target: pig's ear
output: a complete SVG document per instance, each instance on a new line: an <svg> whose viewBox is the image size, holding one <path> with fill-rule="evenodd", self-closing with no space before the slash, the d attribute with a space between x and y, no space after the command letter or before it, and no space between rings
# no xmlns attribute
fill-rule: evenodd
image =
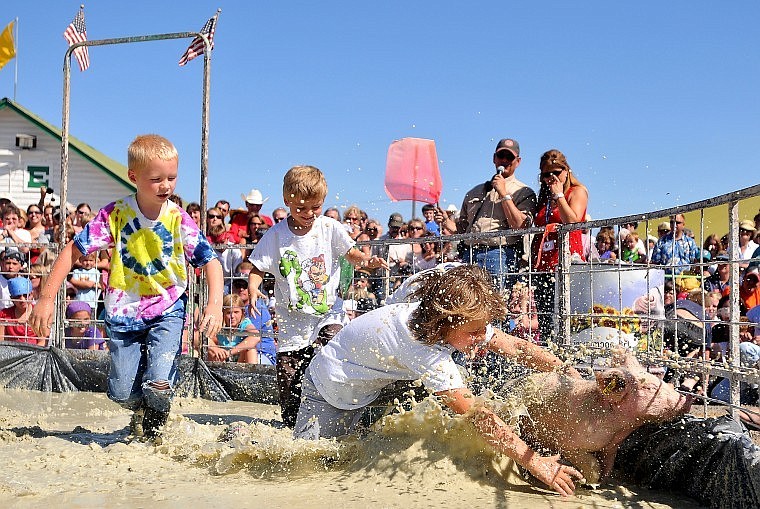
<svg viewBox="0 0 760 509"><path fill-rule="evenodd" d="M631 389L632 381L622 370L610 369L596 375L598 387L604 398L615 404L620 403Z"/></svg>
<svg viewBox="0 0 760 509"><path fill-rule="evenodd" d="M611 352L611 366L616 367L623 367L635 372L643 369L638 361L630 351L623 348L614 348Z"/></svg>

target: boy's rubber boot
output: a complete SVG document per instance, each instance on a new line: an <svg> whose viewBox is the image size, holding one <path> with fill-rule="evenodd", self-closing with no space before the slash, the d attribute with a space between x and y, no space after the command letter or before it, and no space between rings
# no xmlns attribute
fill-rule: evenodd
<svg viewBox="0 0 760 509"><path fill-rule="evenodd" d="M142 424L144 436L150 440L157 438L160 434L159 428L165 425L168 419L169 413L156 410L150 407L146 406L144 410L144 415Z"/></svg>
<svg viewBox="0 0 760 509"><path fill-rule="evenodd" d="M143 424L145 408L141 406L139 409L135 410L131 418L130 425L130 435L136 438L142 438L144 435Z"/></svg>

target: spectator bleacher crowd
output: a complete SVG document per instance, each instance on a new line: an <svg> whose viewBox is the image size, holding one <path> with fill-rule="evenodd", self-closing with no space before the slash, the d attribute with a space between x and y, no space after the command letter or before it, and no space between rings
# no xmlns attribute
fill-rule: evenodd
<svg viewBox="0 0 760 509"><path fill-rule="evenodd" d="M386 259L390 269L357 267L352 280L341 297L348 320L376 308L411 275L445 262L476 262L492 272L523 272L536 267L529 243L519 238L499 237L487 244L448 238L455 233L487 233L488 220L480 207L473 222L477 227L470 228L465 214L473 193L495 193L495 204L510 202L501 221L492 221L495 231L534 226L543 209L537 210L536 194L514 178L514 169L494 178L493 183L471 191L460 209L452 205L446 210L431 204L422 207L422 217L405 218L396 211L386 220L371 217L358 205L337 205L324 209L324 214L339 220L365 253ZM709 232L702 243L687 226L681 213L658 225L657 236L637 231L637 223L603 226L594 236L589 230L578 247L576 258L597 263L644 264L664 266L676 302L689 300L703 308L705 320L717 323L727 315L729 260L740 260L740 300L742 321L756 316L760 299L758 267L760 260L760 212L751 219L740 220L738 253L729 253L727 232ZM286 208L263 209L267 199L255 188L241 197L243 207L233 208L234 201L219 200L206 211L206 235L219 254L225 277L225 298L226 327L217 338L210 338L207 359L270 364L276 348L277 321L272 281L265 280L260 290L270 298L251 301L246 279L252 265L246 259L271 226L287 218ZM41 201L22 210L6 198L0 199L0 339L46 346L48 338L37 338L25 322L56 256L55 248L63 230L68 241L95 216L86 202L61 213L61 208L45 202L45 188L41 189ZM68 348L106 349L108 332L102 320L101 291L108 279L109 252L80 258L66 283L66 324L64 345ZM543 325L539 331L533 290L523 279L506 281L506 289L519 288L510 297L510 332L537 342L547 339ZM571 171L563 154L555 150L544 155L553 158L542 167L541 180L552 179L538 192L559 204L573 197L571 191L563 191L563 170ZM519 166L519 144L507 139L499 141L493 162L500 168ZM510 251L505 267L491 265L480 255L503 247L505 239ZM200 338L187 326L182 349L195 355L203 351ZM201 207L176 195L172 197L200 225ZM760 331L744 330L743 337L760 353ZM587 219L585 200L568 222ZM523 197L515 211L524 213L509 221L509 208L519 196ZM257 349L257 356L235 348L241 343ZM712 356L725 355L717 344ZM539 226L553 222L544 218Z"/></svg>

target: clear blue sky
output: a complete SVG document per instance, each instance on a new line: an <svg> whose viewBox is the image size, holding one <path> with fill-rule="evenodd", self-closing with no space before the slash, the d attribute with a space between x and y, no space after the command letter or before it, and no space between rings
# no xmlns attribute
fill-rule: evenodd
<svg viewBox="0 0 760 509"><path fill-rule="evenodd" d="M412 202L392 203L383 190L386 152L392 140L409 136L435 139L444 187L441 203L459 205L466 190L493 175L492 152L500 137L515 137L523 148L518 177L535 188L539 154L552 147L564 151L577 176L590 188L589 213L596 219L659 209L710 197L759 183L755 157L760 151L760 39L758 2L654 1L511 2L507 1L263 2L240 1L120 2L98 0L84 3L89 39L197 30L221 6L212 61L209 202L224 198L241 207L240 194L255 186L270 198L263 210L268 213L281 203L281 177L292 164L314 164L326 173L330 190L325 206L358 204L383 223L394 209L409 217ZM189 40L90 48L91 68L82 74L73 63L71 133L115 159L126 162L126 146L137 133L158 132L173 140L181 153L179 193L188 201L199 197L200 133L202 58L181 68L176 65ZM61 34L78 10L79 2L13 0L4 2L2 25L19 17L17 102L58 126L61 122L62 65L66 44ZM0 96L13 97L13 61L0 71Z"/></svg>

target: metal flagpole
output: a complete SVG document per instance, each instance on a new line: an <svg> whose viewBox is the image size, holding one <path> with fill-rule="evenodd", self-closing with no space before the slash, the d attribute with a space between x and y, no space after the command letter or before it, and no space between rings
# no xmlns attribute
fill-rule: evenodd
<svg viewBox="0 0 760 509"><path fill-rule="evenodd" d="M135 43L186 38L200 37L204 45L203 108L202 112L201 155L201 197L204 204L206 200L206 187L208 167L209 98L210 78L210 59L211 45L206 35L198 32L182 32L140 36L126 37L96 40L89 40L72 44L65 52L63 70L63 88L61 142L61 178L60 183L61 217L65 218L68 193L69 140L70 106L71 54L80 47L85 47ZM59 300L56 308L55 323L63 323L65 296L65 285L59 291ZM54 346L61 346L63 337L61 327L56 327L50 340ZM67 241L65 229L63 227L58 238L60 249L64 247ZM202 208L202 219L205 219L205 208Z"/></svg>
<svg viewBox="0 0 760 509"><path fill-rule="evenodd" d="M15 61L14 84L13 101L16 102L17 89L18 67L19 51L19 47L18 40L19 42L18 33L18 23L19 19L17 16L15 19L15 33L16 31L14 43L15 47Z"/></svg>

